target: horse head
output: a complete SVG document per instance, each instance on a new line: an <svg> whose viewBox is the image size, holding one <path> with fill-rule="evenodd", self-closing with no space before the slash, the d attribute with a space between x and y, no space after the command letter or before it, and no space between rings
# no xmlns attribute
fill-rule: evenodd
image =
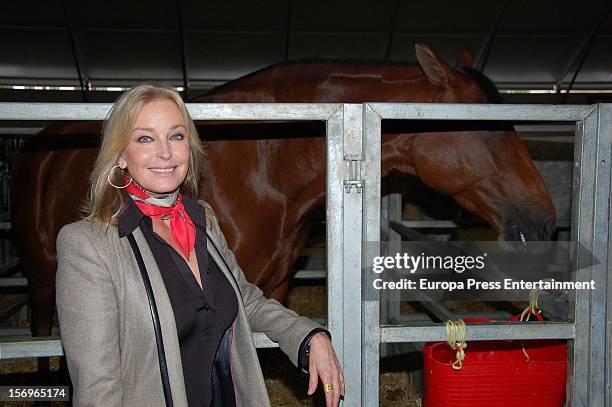
<svg viewBox="0 0 612 407"><path fill-rule="evenodd" d="M521 138L513 129L475 123L460 123L460 131L420 131L413 134L394 134L383 142L383 154L394 158L385 165L383 161L383 172L399 171L417 175L427 186L453 197L458 204L486 221L506 240L549 240L555 228L556 212L551 197ZM429 100L444 103L499 103L503 100L492 82L482 74L469 66L471 58L463 53L458 67L452 67L426 47L416 43L417 58L428 86ZM433 98L430 92L434 92L438 95Z"/></svg>

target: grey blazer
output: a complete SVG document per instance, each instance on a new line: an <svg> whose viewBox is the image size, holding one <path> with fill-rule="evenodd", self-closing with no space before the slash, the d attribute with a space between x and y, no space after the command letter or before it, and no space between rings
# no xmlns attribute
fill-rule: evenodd
<svg viewBox="0 0 612 407"><path fill-rule="evenodd" d="M118 229L83 220L64 226L60 231L57 241L58 270L57 277L57 305L62 341L74 390L73 401L76 406L165 406L154 332L145 289L135 258L127 238L119 238ZM298 366L298 353L301 342L318 324L287 309L275 300L265 298L259 288L247 281L226 241L210 206L202 202L206 208L208 233L224 257L225 263L212 248L210 253L233 287L238 299L238 311L230 359L237 406L270 406L251 331L262 332L278 344L294 365ZM187 406L177 332L171 304L157 265L139 227L134 234L149 274L158 309L174 405L178 407Z"/></svg>

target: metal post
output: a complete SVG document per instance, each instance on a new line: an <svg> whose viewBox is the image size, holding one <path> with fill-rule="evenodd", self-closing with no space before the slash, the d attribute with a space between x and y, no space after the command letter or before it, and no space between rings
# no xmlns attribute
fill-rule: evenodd
<svg viewBox="0 0 612 407"><path fill-rule="evenodd" d="M402 222L401 214L402 204L402 195L394 190L399 184L397 177L392 175L387 178L387 184L392 192L389 192L382 200L383 212L386 212L387 216L382 227L387 234L386 238L389 242L389 252L384 255L393 254L400 251L401 246L402 236L394 229L390 225L391 222ZM381 323L386 324L390 323L397 324L400 319L400 291L389 291L385 290L381 295L381 304Z"/></svg>
<svg viewBox="0 0 612 407"><path fill-rule="evenodd" d="M598 105L597 110L592 113L586 121L596 120L596 131L593 135L597 143L596 148L597 155L595 161L592 165L595 169L595 183L593 187L595 194L593 213L593 235L592 240L594 244L593 253L599 264L593 265L592 278L595 282L596 290L588 291L591 296L591 324L590 328L591 334L589 351L591 362L589 368L589 397L591 406L606 406L606 360L605 356L610 350L606 349L607 301L606 297L607 289L608 258L610 214L610 189L612 150L612 127L610 121L610 109L606 110L603 105ZM592 136L586 133L587 138ZM589 125L584 127L589 130Z"/></svg>
<svg viewBox="0 0 612 407"><path fill-rule="evenodd" d="M396 176L392 175L385 180L388 187L387 195L381 197L382 202L381 209L381 240L389 242L388 253L381 253L381 255L391 255L400 251L401 246L402 236L395 229L391 227L391 222L401 222L402 195L395 190L399 183ZM380 324L399 324L401 319L400 308L401 293L396 290L390 291L385 289L381 294L381 303ZM394 346L389 344L382 344L380 350L380 357L384 357L399 353L398 346Z"/></svg>
<svg viewBox="0 0 612 407"><path fill-rule="evenodd" d="M606 368L605 381L605 392L604 405L608 406L612 404L612 300L612 265L612 261L610 241L610 230L608 229L605 237L608 257L602 274L606 274L606 286L602 286L605 290L603 294L604 298L599 300L603 306L603 310L599 317L601 318L600 323L605 325L605 343L604 343L605 357ZM606 164L608 176L608 194L612 194L612 176L610 176L610 163L612 163L612 157L610 157L610 149L612 142L612 104L601 104L599 107L599 120L600 146L606 146L608 150L607 166ZM608 206L608 220L605 226L609 228L610 221L612 220L612 207ZM604 160L603 153L601 159ZM602 178L602 182L607 181Z"/></svg>
<svg viewBox="0 0 612 407"><path fill-rule="evenodd" d="M365 203L364 208L365 242L380 242L381 151L381 117L368 105L363 105L363 132L365 141L364 146L365 153L364 172L365 183L364 194ZM374 407L379 405L379 363L380 341L380 301L375 300L369 292L367 300L362 302L362 352L361 356L363 372L362 377L362 406ZM366 267L372 263L372 250L367 250L363 260L365 265L359 270L367 272Z"/></svg>
<svg viewBox="0 0 612 407"><path fill-rule="evenodd" d="M345 397L345 403L349 406L363 405L362 393L364 386L362 379L362 364L361 355L364 350L361 339L362 327L361 321L362 309L362 289L361 284L362 250L364 227L363 205L365 192L362 177L362 164L364 156L364 150L362 132L362 106L356 104L344 105L344 127L343 156L345 172L344 181L342 221L343 229L343 245L342 249L343 269L343 290L344 348L345 355L343 368L346 376L350 378L351 387L347 386Z"/></svg>
<svg viewBox="0 0 612 407"><path fill-rule="evenodd" d="M599 112L596 108L583 120L578 122L576 134L573 190L572 225L572 239L593 253L598 260L603 255L607 258L607 253L602 253L601 248L602 244L596 240L601 237L601 223L606 221L605 229L607 229L607 212L604 216L600 207L602 197L609 194L609 145L606 149L608 156L602 164L603 173L599 172L599 157L601 153L597 150L599 144L598 135ZM592 307L596 307L594 294L587 291L579 291L570 298L569 315L574 319L576 327L576 339L570 343L568 358L568 375L567 400L574 406L604 405L599 396L594 392L597 388L603 396L603 390L600 383L604 376L599 365L601 357L592 352L601 346L598 342L606 322L604 313L604 326L596 327L599 318ZM592 278L596 279L605 273L601 264L578 270L576 274L576 281L586 281ZM608 173L607 188L602 186L604 191L597 191L596 182L604 173ZM602 402L593 404L597 399ZM577 262L583 260L578 257ZM607 203L604 208L608 210Z"/></svg>
<svg viewBox="0 0 612 407"><path fill-rule="evenodd" d="M344 369L347 398L352 389L360 383L354 383L353 378L346 370L344 363L345 358L344 345L343 289L343 263L340 254L343 249L343 181L344 177L343 154L343 112L339 111L327 120L326 150L326 184L327 193L326 198L327 266L327 327L331 333L335 351L340 362Z"/></svg>

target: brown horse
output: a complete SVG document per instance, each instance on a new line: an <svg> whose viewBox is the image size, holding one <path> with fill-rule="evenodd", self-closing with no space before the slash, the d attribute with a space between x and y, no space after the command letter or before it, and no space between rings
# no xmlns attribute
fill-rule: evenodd
<svg viewBox="0 0 612 407"><path fill-rule="evenodd" d="M275 131L279 137L259 133L273 129L268 125L256 125L257 130L244 137L235 126L225 130L230 136L214 137L220 127L209 126L201 129L208 148L203 196L216 210L227 238L249 280L258 284L268 296L282 300L286 292L290 270L304 244L310 225L309 213L323 205L325 197L325 141L320 127L315 127L316 134L295 134L297 127L293 124ZM382 175L399 172L415 175L431 188L451 196L463 207L483 218L507 240L518 240L522 236L529 240L548 239L554 229L555 211L550 197L519 136L515 132L471 129L459 131L407 133L387 125L382 141ZM346 61L312 60L278 64L245 76L213 90L197 101L202 102L456 102L471 103L498 102L500 98L492 83L480 73L468 67L467 55L463 54L458 68L452 68L427 47L417 44L416 53L419 65L384 61ZM66 149L25 152L15 167L12 211L15 235L20 245L31 292L33 317L32 326L34 335L48 335L53 309L53 285L56 265L55 240L60 227L78 217L78 207L84 195L88 174L97 149ZM58 124L44 133L65 134L99 134L99 124L91 123Z"/></svg>

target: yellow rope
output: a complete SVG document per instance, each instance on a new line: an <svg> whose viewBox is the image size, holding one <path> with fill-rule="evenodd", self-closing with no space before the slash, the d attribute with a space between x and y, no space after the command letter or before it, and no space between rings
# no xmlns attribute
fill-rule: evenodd
<svg viewBox="0 0 612 407"><path fill-rule="evenodd" d="M448 343L451 348L456 351L456 360L450 364L454 370L461 370L463 366L463 361L465 358L465 354L464 349L468 346L465 341L466 335L466 326L463 320L460 319L456 321L447 320L446 324L448 339Z"/></svg>
<svg viewBox="0 0 612 407"><path fill-rule="evenodd" d="M456 360L450 364L454 370L461 370L463 367L463 361L465 358L465 354L464 350L467 346L465 339L467 334L465 322L460 319L456 321L447 320L446 325L448 338L447 342L451 349L456 350ZM521 314L520 321L528 321L531 316L542 311L538 304L539 289L530 290L529 301L529 305ZM522 350L528 362L530 359L522 341Z"/></svg>
<svg viewBox="0 0 612 407"><path fill-rule="evenodd" d="M541 309L538 304L538 300L540 291L541 290L536 288L531 290L529 296L529 306L523 310L521 316L520 321L528 321L530 315L535 315L536 312L541 314ZM525 315L527 317L525 320Z"/></svg>
<svg viewBox="0 0 612 407"><path fill-rule="evenodd" d="M538 304L538 300L540 291L541 290L536 288L531 290L529 296L529 307L525 308L521 314L520 321L529 321L531 315L535 315L537 311L537 313L541 313L541 309ZM528 362L530 358L524 346L524 342L521 340L522 350Z"/></svg>

